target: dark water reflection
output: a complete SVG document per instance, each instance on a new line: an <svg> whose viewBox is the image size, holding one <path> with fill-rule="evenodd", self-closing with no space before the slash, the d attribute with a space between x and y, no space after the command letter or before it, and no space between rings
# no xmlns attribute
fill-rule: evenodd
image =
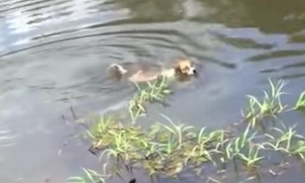
<svg viewBox="0 0 305 183"><path fill-rule="evenodd" d="M167 62L181 56L190 56L202 67L199 79L186 85L181 85L170 101L171 106L164 109L157 105L152 108L154 112L162 110L174 119L198 126L207 126L211 128L222 128L240 119L240 109L246 104L245 94L261 96L261 91L268 86L268 78L288 80L290 86L285 89L290 95L284 99L288 102L294 102L296 95L305 89L304 81L305 71L305 1L301 0L258 0L254 1L228 0L217 1L213 0L89 0L1 0L0 5L0 147L0 178L1 182L38 183L48 179L52 182L64 182L67 177L81 173L80 167L97 168L96 158L88 152L86 142L73 138L82 128L74 124L70 106L74 108L79 118L93 111L102 112L124 107L133 90L128 84L112 82L106 79L105 69L110 63L123 61L152 62L158 61ZM284 183L290 180L301 183L304 179L301 167L285 174L279 179L267 179L262 182ZM305 127L303 118L297 115L289 121L298 123L300 129ZM62 144L67 144L61 152Z"/></svg>

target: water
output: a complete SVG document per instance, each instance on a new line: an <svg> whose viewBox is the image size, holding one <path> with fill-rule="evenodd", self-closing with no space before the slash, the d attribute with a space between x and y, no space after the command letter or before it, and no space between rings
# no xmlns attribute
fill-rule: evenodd
<svg viewBox="0 0 305 183"><path fill-rule="evenodd" d="M195 81L180 88L170 100L170 106L162 111L174 119L198 126L207 126L211 128L222 128L240 119L240 111L246 102L245 94L262 96L262 91L268 87L268 77L275 80L284 79L289 83L285 89L290 95L285 98L285 102L292 103L300 92L305 89L304 79L305 73L305 3L301 0L266 1L262 0L250 1L228 0L217 1L209 0L151 0L147 1L131 0L15 0L7 1L1 0L0 5L0 131L1 164L0 173L1 182L19 183L64 182L68 176L81 174L80 167L97 168L96 158L86 150L90 144L73 138L82 128L74 123L70 109L72 105L77 117L81 117L91 112L102 112L124 106L131 95L133 91L127 84L106 82L105 67L114 62L125 61L169 62L180 56L189 56L201 64L200 77ZM266 182L282 183L292 181L301 183L305 179L301 168L295 168L278 178L262 180ZM300 129L304 127L304 118L296 115L289 121L298 123Z"/></svg>

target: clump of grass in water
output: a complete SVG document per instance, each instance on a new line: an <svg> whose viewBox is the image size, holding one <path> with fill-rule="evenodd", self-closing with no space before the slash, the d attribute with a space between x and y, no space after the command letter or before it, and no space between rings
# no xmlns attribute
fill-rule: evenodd
<svg viewBox="0 0 305 183"><path fill-rule="evenodd" d="M228 162L234 158L238 158L244 162L248 169L255 167L262 158L258 155L259 150L258 146L250 142L254 135L250 136L249 133L250 124L247 129L241 136L234 139L229 139L225 132L220 130L216 130L208 133L204 127L198 131L191 126L187 126L183 124L176 124L167 117L170 125L155 123L146 131L139 126L135 124L124 126L118 121L115 123L108 122L113 120L101 120L96 126L102 129L95 130L89 133L94 136L93 144L104 150L99 158L107 157L108 161L107 164L112 164L112 172L109 174L120 174L124 167L131 173L135 164L140 164L148 173L151 176L158 174L163 174L169 177L176 177L185 167L192 167L196 170L200 169L204 163L215 162L214 156L219 155ZM223 153L220 144L225 144ZM244 153L246 146L248 147L248 154Z"/></svg>
<svg viewBox="0 0 305 183"><path fill-rule="evenodd" d="M216 167L219 159L223 164L238 160L243 164L248 172L253 173L258 168L263 157L261 151L271 150L271 151L300 157L304 162L305 158L305 139L298 135L293 127L274 128L275 134L264 134L269 137L269 141L259 143L254 140L257 136L256 132L252 133L251 129L262 119L266 116L270 116L275 117L282 112L287 110L287 106L283 105L280 96L283 94L282 89L285 84L281 81L274 85L270 80L271 90L265 93L263 101L258 101L254 96L249 96L249 105L246 111L246 119L250 122L242 134L236 137L229 136L224 130L216 130L208 133L205 127L198 131L194 127L181 124L177 124L164 115L170 124L155 123L145 130L134 122L145 110L143 104L156 101L163 101L170 90L164 80L159 80L160 83L149 83L147 88L142 89L138 87L139 90L130 103L129 108L130 114L132 115L133 123L123 125L119 120L112 117L103 117L88 133L92 138L94 146L102 150L100 158L107 157L108 161L105 165L111 165L110 171L110 175L120 175L124 167L127 171L132 172L135 165L138 164L148 172L150 176L161 174L171 177L175 177L185 168L190 167L194 169L196 173L199 173L205 163L213 163ZM304 95L302 93L294 109L296 109L303 105Z"/></svg>
<svg viewBox="0 0 305 183"><path fill-rule="evenodd" d="M252 124L252 126L258 125L256 124L260 122L260 120L267 116L269 116L276 117L277 115L285 110L287 106L283 105L281 100L281 96L285 93L282 90L285 84L283 81L278 81L275 85L270 79L269 82L271 90L268 92L269 91L264 91L264 97L262 101L260 101L255 97L251 95L246 95L249 99L249 103L246 109L243 113L244 118Z"/></svg>
<svg viewBox="0 0 305 183"><path fill-rule="evenodd" d="M300 157L304 162L305 148L305 138L301 135L299 135L295 129L295 126L289 127L288 127L283 124L282 123L283 129L277 128L273 128L276 133L277 134L272 135L268 134L264 134L272 140L269 142L264 142L263 145L270 148L274 151L290 155L296 155Z"/></svg>
<svg viewBox="0 0 305 183"><path fill-rule="evenodd" d="M106 156L109 161L114 162L112 170L115 170L118 174L122 169L123 164L127 169L132 171L134 165L140 163L145 170L151 175L158 173L162 173L168 176L176 176L187 163L199 164L205 162L211 161L210 150L213 150L213 144L216 139L221 139L216 135L223 135L218 133L209 133L205 137L202 132L199 134L192 130L193 126L187 126L180 124L176 124L170 121L171 125L166 125L158 123L153 124L148 131L144 131L141 127L134 124L123 127L118 121L116 124L107 122L110 120L101 120L96 126L102 128L89 133L93 136L93 142L98 149L103 149L100 159ZM196 144L195 137L198 137ZM112 126L105 127L110 124Z"/></svg>
<svg viewBox="0 0 305 183"><path fill-rule="evenodd" d="M171 94L173 92L172 91L169 87L169 83L167 78L165 77L161 77L156 80L152 82L146 82L147 87L143 88L139 86L139 85L135 83L136 88L137 87L138 91L130 101L129 104L129 112L131 116L133 124L135 122L137 118L146 113L145 104L155 102L159 102L163 103L167 95Z"/></svg>

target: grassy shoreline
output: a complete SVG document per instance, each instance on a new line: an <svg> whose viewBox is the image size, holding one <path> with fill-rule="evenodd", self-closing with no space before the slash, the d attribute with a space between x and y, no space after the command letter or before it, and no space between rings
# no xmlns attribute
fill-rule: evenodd
<svg viewBox="0 0 305 183"><path fill-rule="evenodd" d="M92 147L99 151L98 157L103 163L104 170L100 172L84 169L85 175L82 177L70 177L67 182L82 183L104 182L109 178L115 176L121 176L122 172L126 171L132 174L135 167L140 167L147 172L149 176L155 179L160 176L164 176L170 178L177 178L181 172L187 171L192 172L197 175L203 174L202 169L207 166L214 167L216 172L225 172L227 164L233 164L237 166L241 166L248 176L247 181L259 175L259 169L262 168L262 161L266 164L268 158L266 157L278 154L283 158L293 156L305 161L305 138L297 133L295 126L288 126L280 120L279 115L283 113L290 112L303 111L305 107L305 91L301 94L292 107L282 103L281 96L286 93L282 91L285 83L281 81L274 83L270 81L270 89L264 92L264 97L260 100L253 96L247 96L249 100L245 110L243 110L242 121L235 125L230 129L209 130L204 127L200 129L184 124L179 124L174 122L168 117L162 114L166 122L155 122L147 128L143 128L138 119L145 116L146 112L146 106L154 102L159 102L164 103L167 96L171 94L169 83L166 79L160 77L160 80L148 83L144 87L137 85L138 91L130 101L127 109L130 116L130 121L122 120L115 115L103 116L87 131L87 135L92 142ZM208 176L210 182L215 182L220 181Z"/></svg>

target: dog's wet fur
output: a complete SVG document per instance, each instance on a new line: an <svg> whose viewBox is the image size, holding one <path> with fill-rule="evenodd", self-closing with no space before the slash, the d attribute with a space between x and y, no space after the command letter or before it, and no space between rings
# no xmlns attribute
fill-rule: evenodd
<svg viewBox="0 0 305 183"><path fill-rule="evenodd" d="M187 59L181 59L177 61L171 66L172 67L166 68L162 67L161 65L148 63L130 63L132 62L117 63L110 65L109 68L111 76L118 79L127 78L129 81L138 83L139 82L145 82L155 80L162 76L169 78L174 78L179 80L180 81L184 81L189 79L194 76L196 77L198 73L194 64L194 63Z"/></svg>

